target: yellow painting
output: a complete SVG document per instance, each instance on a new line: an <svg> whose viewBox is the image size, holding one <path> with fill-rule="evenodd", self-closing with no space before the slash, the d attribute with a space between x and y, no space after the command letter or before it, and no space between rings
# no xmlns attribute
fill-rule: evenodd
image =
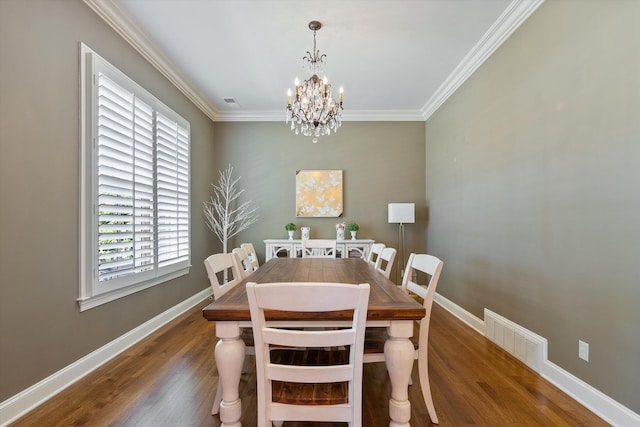
<svg viewBox="0 0 640 427"><path fill-rule="evenodd" d="M296 217L338 217L342 215L343 211L343 197L342 170L301 170L296 172Z"/></svg>

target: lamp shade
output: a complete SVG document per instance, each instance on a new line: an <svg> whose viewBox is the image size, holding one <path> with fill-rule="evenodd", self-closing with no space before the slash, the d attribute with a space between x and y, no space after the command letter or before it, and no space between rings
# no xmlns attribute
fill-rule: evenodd
<svg viewBox="0 0 640 427"><path fill-rule="evenodd" d="M388 223L415 223L415 203L388 203Z"/></svg>

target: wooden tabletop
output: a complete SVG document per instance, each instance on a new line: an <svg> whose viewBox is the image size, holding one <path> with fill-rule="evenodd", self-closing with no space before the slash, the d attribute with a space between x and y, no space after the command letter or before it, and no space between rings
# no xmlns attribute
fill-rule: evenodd
<svg viewBox="0 0 640 427"><path fill-rule="evenodd" d="M245 286L247 282L265 283L280 282L331 282L356 284L370 283L370 294L367 317L368 320L421 320L425 315L424 307L406 294L396 285L359 258L341 258L331 259L309 258L273 258L261 266L253 274L220 298L203 309L203 317L210 321L251 321ZM269 320L310 320L315 317L307 314L291 312L283 313L266 313ZM324 320L340 320L351 317L349 313L334 312L322 314L320 318Z"/></svg>

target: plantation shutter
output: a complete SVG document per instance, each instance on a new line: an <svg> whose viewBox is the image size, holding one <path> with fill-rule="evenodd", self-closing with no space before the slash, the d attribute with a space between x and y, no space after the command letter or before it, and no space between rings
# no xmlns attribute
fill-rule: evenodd
<svg viewBox="0 0 640 427"><path fill-rule="evenodd" d="M187 260L189 255L189 164L188 147L189 139L187 130L161 113L156 114L157 130L156 150L157 162L158 232L158 266L162 267Z"/></svg>
<svg viewBox="0 0 640 427"><path fill-rule="evenodd" d="M97 131L98 207L98 283L154 270L180 262L189 260L189 130L160 112L156 111L132 92L120 86L104 74L98 73Z"/></svg>
<svg viewBox="0 0 640 427"><path fill-rule="evenodd" d="M152 108L114 82L102 73L98 73L97 132L98 166L98 278L100 282L122 277L153 268L153 227L154 205L153 174L153 154L152 149L153 131Z"/></svg>

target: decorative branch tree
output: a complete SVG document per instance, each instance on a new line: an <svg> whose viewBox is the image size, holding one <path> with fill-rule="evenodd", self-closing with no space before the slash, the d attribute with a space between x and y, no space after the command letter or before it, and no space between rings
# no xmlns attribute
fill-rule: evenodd
<svg viewBox="0 0 640 427"><path fill-rule="evenodd" d="M228 253L228 243L229 239L244 230L257 221L258 215L256 214L257 208L252 208L250 199L238 205L236 199L246 190L237 188L236 185L241 178L232 179L233 168L230 164L226 170L219 172L220 177L217 185L212 184L214 192L210 202L203 202L203 209L209 229L214 232L223 245L223 252Z"/></svg>

